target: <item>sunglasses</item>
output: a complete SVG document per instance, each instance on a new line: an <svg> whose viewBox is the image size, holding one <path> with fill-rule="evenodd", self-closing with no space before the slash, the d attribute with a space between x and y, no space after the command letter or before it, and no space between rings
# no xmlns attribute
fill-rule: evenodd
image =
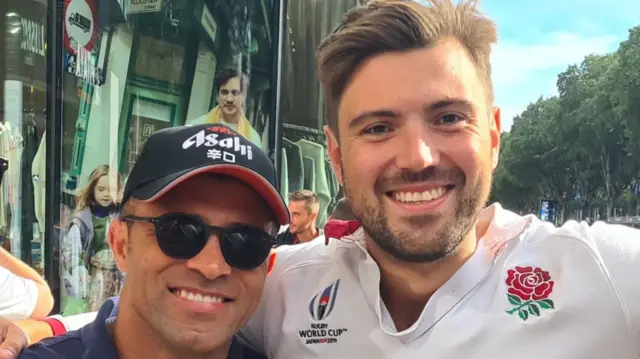
<svg viewBox="0 0 640 359"><path fill-rule="evenodd" d="M127 216L121 219L126 222L150 223L154 225L158 244L163 253L174 259L189 259L194 257L202 251L212 234L217 234L222 254L226 262L231 266L240 270L254 270L264 263L275 243L274 235L268 233L258 228L247 225L235 225L228 227L221 227L208 225L198 216L185 213L171 213L156 217L149 217Z"/></svg>

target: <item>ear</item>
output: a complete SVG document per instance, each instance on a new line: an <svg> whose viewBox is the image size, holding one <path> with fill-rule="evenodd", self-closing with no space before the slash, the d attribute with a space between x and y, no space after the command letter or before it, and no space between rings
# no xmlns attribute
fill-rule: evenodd
<svg viewBox="0 0 640 359"><path fill-rule="evenodd" d="M492 114L490 130L491 144L491 159L493 171L497 167L499 158L500 143L501 131L501 111L499 107L494 107Z"/></svg>
<svg viewBox="0 0 640 359"><path fill-rule="evenodd" d="M109 230L107 235L109 244L113 254L114 259L121 272L126 273L127 271L127 259L129 255L130 246L129 243L129 231L126 223L118 219L114 219L109 226Z"/></svg>
<svg viewBox="0 0 640 359"><path fill-rule="evenodd" d="M343 186L343 177L341 165L341 155L340 151L339 144L337 137L329 127L326 124L323 128L327 141L327 149L329 157L330 158L333 170L340 185Z"/></svg>

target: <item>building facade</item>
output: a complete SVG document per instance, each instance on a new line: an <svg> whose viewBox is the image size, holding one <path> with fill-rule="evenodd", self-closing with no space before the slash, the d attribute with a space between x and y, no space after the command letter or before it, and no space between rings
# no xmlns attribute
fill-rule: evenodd
<svg viewBox="0 0 640 359"><path fill-rule="evenodd" d="M56 310L69 315L95 309L104 298L118 293L123 279L111 257L106 238L106 231L129 172L147 138L155 131L169 127L196 123L225 122L264 149L280 170L280 187L283 195L301 188L317 191L323 210L322 223L336 198L339 188L327 159L322 126L324 122L322 94L316 77L315 52L320 41L333 29L346 11L358 4L355 0L7 0L0 3L2 36L0 50L0 97L0 155L8 164L0 189L0 245L40 271L58 295Z"/></svg>

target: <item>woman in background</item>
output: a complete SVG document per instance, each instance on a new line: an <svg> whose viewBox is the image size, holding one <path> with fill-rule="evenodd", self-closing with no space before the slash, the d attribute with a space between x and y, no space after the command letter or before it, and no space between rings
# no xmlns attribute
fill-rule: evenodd
<svg viewBox="0 0 640 359"><path fill-rule="evenodd" d="M117 213L118 205L121 200L123 185L121 175L112 173L108 165L102 165L92 171L86 186L78 192L75 212L61 246L61 267L63 283L61 302L61 307L63 315L70 315L98 310L101 304L109 297L119 295L122 281L122 275L117 268L107 241L108 228L111 220Z"/></svg>

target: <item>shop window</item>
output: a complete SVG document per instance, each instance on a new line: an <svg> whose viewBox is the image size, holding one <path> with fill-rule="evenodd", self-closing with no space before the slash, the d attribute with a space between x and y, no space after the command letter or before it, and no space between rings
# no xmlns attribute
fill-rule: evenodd
<svg viewBox="0 0 640 359"><path fill-rule="evenodd" d="M47 120L46 107L46 19L47 9L46 2L25 2L9 0L5 1L2 8L5 12L0 15L0 28L2 32L2 58L0 62L0 72L2 100L0 104L1 121L0 126L0 156L8 161L8 168L3 177L0 186L0 245L11 252L15 256L32 265L39 273L43 274L44 264L42 256L44 223L44 170L46 166L44 147L42 143Z"/></svg>
<svg viewBox="0 0 640 359"><path fill-rule="evenodd" d="M320 43L338 24L347 11L362 2L361 0L302 0L288 2L285 37L283 49L283 68L281 82L282 93L281 104L282 111L280 117L283 124L283 146L281 154L281 193L285 196L297 190L306 189L316 192L320 200L320 212L318 218L318 226L323 226L328 216L340 195L341 191L326 152L326 140L322 128L325 123L324 114L324 104L316 70L316 50Z"/></svg>

